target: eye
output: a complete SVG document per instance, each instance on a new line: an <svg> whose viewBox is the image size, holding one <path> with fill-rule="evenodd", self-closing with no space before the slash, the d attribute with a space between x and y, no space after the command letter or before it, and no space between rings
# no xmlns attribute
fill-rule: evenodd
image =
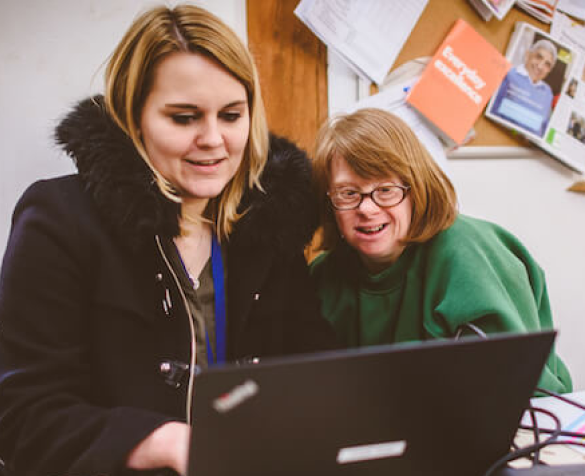
<svg viewBox="0 0 585 476"><path fill-rule="evenodd" d="M228 122L235 122L242 117L242 114L238 111L226 111L221 113L220 114L220 118L225 121Z"/></svg>
<svg viewBox="0 0 585 476"><path fill-rule="evenodd" d="M394 185L382 185L382 186L376 188L376 193L380 196L385 198L399 194L402 190L400 188Z"/></svg>
<svg viewBox="0 0 585 476"><path fill-rule="evenodd" d="M351 189L341 189L336 192L336 193L340 198L347 199L351 199L355 197L359 192L356 191Z"/></svg>
<svg viewBox="0 0 585 476"><path fill-rule="evenodd" d="M172 121L177 124L182 125L187 125L194 121L198 119L199 116L195 114L175 114L171 116Z"/></svg>

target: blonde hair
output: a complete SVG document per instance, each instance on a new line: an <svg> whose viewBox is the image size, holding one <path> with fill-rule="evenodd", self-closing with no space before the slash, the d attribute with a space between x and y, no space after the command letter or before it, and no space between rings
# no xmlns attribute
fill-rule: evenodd
<svg viewBox="0 0 585 476"><path fill-rule="evenodd" d="M425 242L452 224L457 216L457 198L453 185L412 131L403 121L391 113L377 109L369 108L359 110L353 114L337 116L325 123L318 132L313 161L313 177L319 200L323 230L321 249L332 249L340 242L341 238L335 222L334 214L327 195L331 178L331 164L335 155L343 158L354 172L364 178L382 178L392 174L409 186L413 210L410 227L403 243Z"/></svg>
<svg viewBox="0 0 585 476"><path fill-rule="evenodd" d="M154 167L146 152L139 130L141 111L152 85L156 67L165 57L177 52L186 52L204 55L216 61L240 82L246 89L250 120L249 138L241 165L233 178L218 197L210 202L205 218L211 219L220 238L228 238L234 224L239 218L238 207L246 187L251 188L255 186L261 189L260 177L268 156L268 132L257 72L250 53L232 30L213 14L201 8L191 5L179 5L173 8L161 6L151 9L139 16L132 24L113 53L106 67L105 80L105 102L107 111L125 133L130 137L139 153L151 170L161 191L167 198L180 203L181 199L173 187Z"/></svg>

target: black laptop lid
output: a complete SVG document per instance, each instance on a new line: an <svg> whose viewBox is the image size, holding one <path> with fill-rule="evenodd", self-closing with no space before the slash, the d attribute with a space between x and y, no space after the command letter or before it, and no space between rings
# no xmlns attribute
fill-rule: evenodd
<svg viewBox="0 0 585 476"><path fill-rule="evenodd" d="M194 398L194 417L189 476L390 475L410 476L419 475L480 476L497 459L507 452L524 409L528 404L554 340L555 332L501 335L484 340L472 338L455 341L434 341L421 344L403 344L306 355L247 366L212 369L197 376Z"/></svg>

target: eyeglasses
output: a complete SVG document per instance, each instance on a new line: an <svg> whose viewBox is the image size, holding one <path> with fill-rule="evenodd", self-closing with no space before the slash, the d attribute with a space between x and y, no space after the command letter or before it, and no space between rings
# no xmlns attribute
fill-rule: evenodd
<svg viewBox="0 0 585 476"><path fill-rule="evenodd" d="M341 188L327 193L334 208L338 210L350 210L357 209L361 204L365 197L369 197L377 206L384 208L394 207L400 204L405 198L411 186L406 186L395 184L386 184L375 188L372 192L365 193L349 188Z"/></svg>

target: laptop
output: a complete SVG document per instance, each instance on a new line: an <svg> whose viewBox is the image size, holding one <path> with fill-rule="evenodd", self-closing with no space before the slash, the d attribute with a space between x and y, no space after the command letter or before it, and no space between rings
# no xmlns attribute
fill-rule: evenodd
<svg viewBox="0 0 585 476"><path fill-rule="evenodd" d="M471 338L391 345L304 355L266 361L253 365L216 368L201 373L197 378L194 396L194 415L188 476L362 476L366 475L431 476L480 476L499 458L508 452L523 412L532 395L555 338L555 331L525 334L501 334L487 339Z"/></svg>

